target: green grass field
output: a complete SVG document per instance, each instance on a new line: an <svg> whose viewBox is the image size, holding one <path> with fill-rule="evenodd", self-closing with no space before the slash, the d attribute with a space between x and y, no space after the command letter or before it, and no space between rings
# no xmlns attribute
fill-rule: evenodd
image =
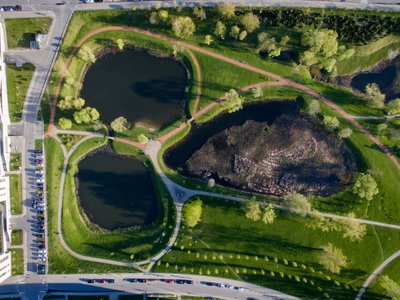
<svg viewBox="0 0 400 300"><path fill-rule="evenodd" d="M13 174L11 175L10 176L10 188L11 208L11 213L16 215L22 213L22 178L20 174Z"/></svg>
<svg viewBox="0 0 400 300"><path fill-rule="evenodd" d="M201 221L194 229L183 228L178 239L172 250L157 265L154 271L180 273L190 273L232 278L263 285L306 299L312 299L324 297L325 293L335 299L349 299L354 298L363 280L373 268L389 256L390 252L383 250L381 245L383 238L391 238L392 242L400 240L398 232L386 229L378 229L371 226L362 242L350 242L337 232L322 232L318 230L312 230L305 226L305 219L284 213L278 212L277 218L273 224L267 225L261 222L255 222L246 218L240 204L230 201L213 198L202 198L204 203ZM337 247L341 248L348 259L348 266L338 275L326 271L318 262L318 256L321 251L321 246L331 242Z"/></svg>
<svg viewBox="0 0 400 300"><path fill-rule="evenodd" d="M10 252L11 250L12 269L12 276L23 275L24 271L24 264L23 249L11 249Z"/></svg>
<svg viewBox="0 0 400 300"><path fill-rule="evenodd" d="M20 170L21 164L21 153L11 153L10 156L10 170L12 171L16 171Z"/></svg>
<svg viewBox="0 0 400 300"><path fill-rule="evenodd" d="M18 229L14 229L16 230L12 230L11 240L12 242L11 244L14 246L18 246L23 244L23 231Z"/></svg>
<svg viewBox="0 0 400 300"><path fill-rule="evenodd" d="M35 69L34 65L29 63L25 63L22 67L18 67L14 64L8 64L6 67L7 84L8 92L9 110L10 118L12 122L17 122L21 120L24 103L27 92Z"/></svg>
<svg viewBox="0 0 400 300"><path fill-rule="evenodd" d="M69 170L74 170L66 177L66 186L64 194L63 219L63 234L65 239L69 246L77 252L81 254L123 261L135 261L144 260L155 254L163 248L168 241L173 228L174 220L174 209L168 192L161 181L157 176L153 176L154 187L156 192L160 209L159 215L156 222L140 229L132 229L127 231L115 232L111 232L103 231L92 224L87 219L86 224L82 219L80 209L75 193L74 175L77 168L77 161L94 149L102 145L103 139L95 138L85 142L78 147L70 159L69 164ZM126 154L126 148L120 150ZM133 150L130 155L134 154ZM149 166L148 162L145 163Z"/></svg>
<svg viewBox="0 0 400 300"><path fill-rule="evenodd" d="M98 273L123 272L125 273L134 272L133 268L126 268L117 266L95 263L79 260L70 255L63 247L60 242L57 229L58 190L59 191L60 176L63 160L63 155L60 147L54 139L45 139L46 153L47 194L48 204L47 210L48 216L48 234L49 250L49 273L54 274L61 274L65 273L69 274L80 273Z"/></svg>
<svg viewBox="0 0 400 300"><path fill-rule="evenodd" d="M17 19L5 19L6 30L7 34L7 43L9 49L14 48L30 48L30 41L35 41L35 33L40 33L47 34L49 31L52 22L52 18L19 18Z"/></svg>

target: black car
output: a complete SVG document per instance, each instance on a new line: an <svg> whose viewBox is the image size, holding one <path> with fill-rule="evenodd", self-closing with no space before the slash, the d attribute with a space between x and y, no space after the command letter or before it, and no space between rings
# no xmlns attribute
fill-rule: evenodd
<svg viewBox="0 0 400 300"><path fill-rule="evenodd" d="M37 149L33 151L35 154L41 154L44 152L41 150L37 150Z"/></svg>
<svg viewBox="0 0 400 300"><path fill-rule="evenodd" d="M38 267L38 274L45 274L46 270L46 266L43 264L39 264Z"/></svg>
<svg viewBox="0 0 400 300"><path fill-rule="evenodd" d="M17 11L22 11L22 6L20 5L15 5L15 6L14 10Z"/></svg>
<svg viewBox="0 0 400 300"><path fill-rule="evenodd" d="M104 278L105 282L109 283L113 283L116 281L113 279L105 279Z"/></svg>

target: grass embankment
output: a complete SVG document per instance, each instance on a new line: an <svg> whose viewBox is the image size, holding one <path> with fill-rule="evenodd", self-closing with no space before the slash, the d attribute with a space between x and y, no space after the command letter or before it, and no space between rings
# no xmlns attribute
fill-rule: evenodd
<svg viewBox="0 0 400 300"><path fill-rule="evenodd" d="M21 153L11 153L10 156L10 171L19 171L21 167Z"/></svg>
<svg viewBox="0 0 400 300"><path fill-rule="evenodd" d="M14 48L30 48L30 41L35 41L35 33L47 34L52 22L51 18L45 17L47 18L27 18L9 19L5 19L5 23L7 35L7 43L9 49Z"/></svg>
<svg viewBox="0 0 400 300"><path fill-rule="evenodd" d="M13 231L12 229L11 241L11 245L14 246L18 246L23 244L23 231L19 229L14 229Z"/></svg>
<svg viewBox="0 0 400 300"><path fill-rule="evenodd" d="M95 263L79 260L70 255L62 246L59 239L57 227L57 220L58 198L60 178L63 161L64 160L62 151L57 142L53 139L45 139L46 151L47 196L48 204L47 210L48 214L48 239L50 252L49 253L49 273L55 274L66 273L72 274L77 273L100 273L123 272L134 272L133 268L126 268L117 266Z"/></svg>
<svg viewBox="0 0 400 300"><path fill-rule="evenodd" d="M10 187L11 213L17 215L22 213L22 178L20 174L12 174L9 176L10 180Z"/></svg>
<svg viewBox="0 0 400 300"><path fill-rule="evenodd" d="M94 138L85 142L79 146L70 158L64 195L63 216L62 228L64 237L69 246L78 253L91 256L123 261L133 261L144 260L159 252L165 245L168 241L174 226L175 215L172 200L167 190L163 184L160 178L155 175L152 169L154 186L158 200L159 214L157 220L152 224L139 229L135 229L119 232L104 232L89 223L85 223L82 218L77 198L75 194L76 188L74 182L74 176L77 169L77 163L81 158L94 149L102 145L105 140L98 138ZM127 147L117 144L117 150L121 151L127 154ZM146 160L146 165L151 168L150 164ZM134 150L130 154L135 154Z"/></svg>
<svg viewBox="0 0 400 300"><path fill-rule="evenodd" d="M204 204L201 222L193 229L182 227L178 240L172 249L155 268L156 272L190 273L232 278L251 282L289 293L305 299L312 299L329 296L336 299L351 299L356 295L360 286L367 275L371 272L373 267L381 262L383 258L389 256L390 252L382 249L379 238L374 232L374 228L369 225L367 234L361 242L351 242L340 233L334 232L324 232L309 229L306 225L306 219L278 211L276 221L270 225L252 221L246 218L240 204L230 201L213 198L202 198ZM325 271L318 262L318 257L321 252L321 247L331 242L337 247L341 248L348 259L348 266L338 275ZM381 229L380 234L393 238L393 241L399 241L399 235L395 232L388 229Z"/></svg>
<svg viewBox="0 0 400 300"><path fill-rule="evenodd" d="M81 138L82 140L83 136L77 135L61 134L63 135L59 135L60 140L62 141L68 152Z"/></svg>
<svg viewBox="0 0 400 300"><path fill-rule="evenodd" d="M24 271L24 264L23 249L10 249L11 253L12 267L12 276L23 275Z"/></svg>
<svg viewBox="0 0 400 300"><path fill-rule="evenodd" d="M25 63L22 67L18 67L14 64L7 64L6 69L8 97L9 111L10 118L12 122L16 122L21 121L22 114L25 98L33 75L35 68L33 64L29 63Z"/></svg>

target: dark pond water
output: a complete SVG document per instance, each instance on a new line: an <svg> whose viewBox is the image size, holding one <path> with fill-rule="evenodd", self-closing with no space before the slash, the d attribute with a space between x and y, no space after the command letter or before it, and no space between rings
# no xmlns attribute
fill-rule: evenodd
<svg viewBox="0 0 400 300"><path fill-rule="evenodd" d="M377 83L382 91L383 90L390 87L392 84L396 75L396 67L393 65L387 67L380 72L376 73L365 73L357 75L352 78L351 85L354 88L362 92L365 92L365 86L370 83Z"/></svg>
<svg viewBox="0 0 400 300"><path fill-rule="evenodd" d="M87 101L87 105L97 108L100 113L102 120L108 123L120 116L126 117L130 123L142 122L158 128L175 118L183 113L184 107L185 88L187 80L187 73L182 63L169 58L162 58L151 55L144 51L131 49L123 52L118 52L114 54L107 54L90 67L84 79L81 97Z"/></svg>
<svg viewBox="0 0 400 300"><path fill-rule="evenodd" d="M125 158L108 153L102 152L98 152L85 158L79 164L79 172L77 176L79 183L78 191L81 206L92 222L103 228L110 230L138 225L144 225L152 223L157 215L157 201L152 182L150 172L144 164L137 160Z"/></svg>
<svg viewBox="0 0 400 300"><path fill-rule="evenodd" d="M230 114L223 114L204 124L199 125L193 124L191 131L186 135L184 139L170 148L166 151L163 158L167 166L173 169L176 169L183 166L186 161L199 149L204 145L209 138L222 131L234 125L241 125L248 120L260 121L264 121L270 124L277 118L283 114L292 114L297 112L298 106L297 101L271 101L267 102L263 102L253 103L245 105L243 109L237 112Z"/></svg>

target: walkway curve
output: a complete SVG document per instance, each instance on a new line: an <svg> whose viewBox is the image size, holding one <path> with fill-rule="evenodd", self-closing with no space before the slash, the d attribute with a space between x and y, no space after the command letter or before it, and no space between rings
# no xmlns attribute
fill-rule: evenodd
<svg viewBox="0 0 400 300"><path fill-rule="evenodd" d="M400 257L400 250L396 252L388 258L373 271L373 272L367 279L362 286L360 290L355 299L356 300L360 300L366 291L366 290L376 277L380 275L380 274L386 266L396 259L396 258Z"/></svg>
<svg viewBox="0 0 400 300"><path fill-rule="evenodd" d="M65 179L69 160L71 156L78 146L90 139L98 136L89 134L80 140L67 152L66 148L59 138L56 135L55 139L60 145L62 149L64 156L64 160L61 173L60 180L58 200L57 221L57 229L59 238L63 248L71 255L76 258L81 260L93 262L120 266L127 267L131 267L139 270L143 272L145 270L139 266L141 264L148 263L148 261L132 263L126 262L122 262L105 259L86 256L77 253L71 249L65 241L62 232L62 213L65 183Z"/></svg>

